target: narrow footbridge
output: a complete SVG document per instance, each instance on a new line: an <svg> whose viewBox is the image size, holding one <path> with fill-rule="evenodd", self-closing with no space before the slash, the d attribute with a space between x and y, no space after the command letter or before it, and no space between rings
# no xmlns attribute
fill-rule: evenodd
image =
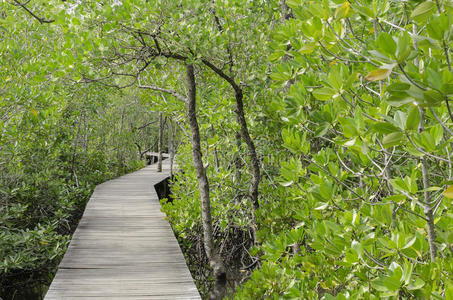
<svg viewBox="0 0 453 300"><path fill-rule="evenodd" d="M46 300L83 299L132 299L136 300L147 299L201 299L199 295L173 232L163 213L154 186L169 177L170 173L168 160L164 160L162 173L156 172L156 165L150 165L140 170L107 182L97 186L87 205L83 216L78 226L45 298Z"/></svg>

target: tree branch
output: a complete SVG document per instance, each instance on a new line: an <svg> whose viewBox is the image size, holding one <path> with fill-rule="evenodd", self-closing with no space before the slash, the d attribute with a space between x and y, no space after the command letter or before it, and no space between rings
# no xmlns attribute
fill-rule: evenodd
<svg viewBox="0 0 453 300"><path fill-rule="evenodd" d="M186 103L187 101L187 97L184 96L173 90L168 89L159 87L154 85L142 85L140 81L140 79L138 79L139 85L138 83L138 88L145 89L151 89L151 90L163 92L169 94L182 101Z"/></svg>
<svg viewBox="0 0 453 300"><path fill-rule="evenodd" d="M242 91L239 85L235 82L233 77L231 76L229 76L220 69L206 59L202 59L202 62L217 74L224 79L232 86L236 93L242 93Z"/></svg>
<svg viewBox="0 0 453 300"><path fill-rule="evenodd" d="M8 2L14 6L18 6L22 8L29 14L40 22L40 24L48 23L52 23L56 21L53 19L47 19L38 16L33 12L26 6L30 1L25 2L27 3L22 3L16 0L12 0L15 2L13 3Z"/></svg>

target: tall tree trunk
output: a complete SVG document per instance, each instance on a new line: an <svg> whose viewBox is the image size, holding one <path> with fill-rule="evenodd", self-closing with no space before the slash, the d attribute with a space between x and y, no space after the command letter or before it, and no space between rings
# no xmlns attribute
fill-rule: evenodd
<svg viewBox="0 0 453 300"><path fill-rule="evenodd" d="M241 157L240 159L242 145L241 134L238 132L236 132L235 136L237 149L237 153L234 156L235 171L234 182L236 186L240 186L241 178L241 167L242 169Z"/></svg>
<svg viewBox="0 0 453 300"><path fill-rule="evenodd" d="M123 167L124 167L123 163L123 159L121 145L122 136L124 123L124 116L126 108L126 105L124 105L122 109L121 114L120 123L118 140L117 145L117 154L118 166L118 170L119 172L123 172Z"/></svg>
<svg viewBox="0 0 453 300"><path fill-rule="evenodd" d="M192 155L193 161L196 171L200 193L202 209L202 218L204 242L204 246L210 265L213 270L214 276L216 280L214 288L211 294L211 299L222 299L225 293L226 277L225 268L219 252L214 243L209 190L209 184L203 164L202 158L200 136L196 112L196 85L193 65L189 64L186 67L188 97L187 102L187 110L188 118L192 134Z"/></svg>
<svg viewBox="0 0 453 300"><path fill-rule="evenodd" d="M84 112L84 155L85 163L87 163L88 154L89 144L89 115Z"/></svg>
<svg viewBox="0 0 453 300"><path fill-rule="evenodd" d="M240 126L240 131L241 135L247 146L248 150L248 154L250 158L252 167L252 178L250 187L249 192L254 210L259 209L259 203L258 199L259 193L258 189L261 178L260 167L258 159L254 142L250 136L245 116L243 105L243 94L241 88L236 91L236 107L235 111L237 116L237 121Z"/></svg>
<svg viewBox="0 0 453 300"><path fill-rule="evenodd" d="M168 127L168 148L170 163L170 176L173 176L173 167L175 151L174 150L174 136L172 120L170 119L169 118Z"/></svg>
<svg viewBox="0 0 453 300"><path fill-rule="evenodd" d="M162 153L163 135L163 119L162 112L159 112L159 120L158 139L158 157L157 172L162 172L162 163L163 157Z"/></svg>
<svg viewBox="0 0 453 300"><path fill-rule="evenodd" d="M437 253L437 249L435 244L436 234L434 220L434 214L432 205L430 203L430 194L428 190L430 186L428 176L428 169L426 161L424 157L420 158L420 162L422 169L422 180L424 192L424 213L426 218L427 234L429 247L430 259L433 263L435 261ZM423 108L419 107L420 115L419 131L421 134L424 130L424 120L425 112Z"/></svg>
<svg viewBox="0 0 453 300"><path fill-rule="evenodd" d="M143 156L142 149L139 143L137 142L133 143L137 146L138 155L138 159L141 160L143 159Z"/></svg>

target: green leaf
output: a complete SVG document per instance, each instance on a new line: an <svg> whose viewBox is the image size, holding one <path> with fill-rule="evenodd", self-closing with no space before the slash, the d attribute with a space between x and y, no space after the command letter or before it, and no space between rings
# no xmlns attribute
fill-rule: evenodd
<svg viewBox="0 0 453 300"><path fill-rule="evenodd" d="M435 139L433 135L429 132L427 131L425 131L421 133L419 137L422 144L426 149L430 151L434 151L436 147ZM414 140L417 141L417 139Z"/></svg>
<svg viewBox="0 0 453 300"><path fill-rule="evenodd" d="M416 236L415 236L407 242L401 249L406 249L410 247L414 244L416 240Z"/></svg>
<svg viewBox="0 0 453 300"><path fill-rule="evenodd" d="M310 4L309 9L313 16L315 16L319 18L326 19L330 16L330 11L326 10L320 2L316 1L310 1Z"/></svg>
<svg viewBox="0 0 453 300"><path fill-rule="evenodd" d="M336 93L336 91L331 88L325 87L324 88L318 89L314 91L313 92L313 96L317 99L322 101L326 101L332 99L332 98Z"/></svg>
<svg viewBox="0 0 453 300"><path fill-rule="evenodd" d="M397 41L397 49L396 58L399 63L403 63L410 54L412 50L413 44L412 46L412 41L410 36L407 32L403 32Z"/></svg>
<svg viewBox="0 0 453 300"><path fill-rule="evenodd" d="M410 192L410 188L407 185L406 181L405 181L401 178L394 178L396 179L391 179L390 181L393 187L397 190L405 191L406 192Z"/></svg>
<svg viewBox="0 0 453 300"><path fill-rule="evenodd" d="M441 89L440 89L443 94L448 95L453 95L453 83L445 83L441 85Z"/></svg>
<svg viewBox="0 0 453 300"><path fill-rule="evenodd" d="M435 146L439 145L444 135L444 133L442 125L438 124L437 124L432 127L431 128L429 131L430 134L434 139Z"/></svg>
<svg viewBox="0 0 453 300"><path fill-rule="evenodd" d="M444 32L441 27L440 24L439 20L438 20L435 18L431 18L430 22L427 25L427 30L429 37L430 37L435 40L440 41L442 41L444 36Z"/></svg>
<svg viewBox="0 0 453 300"><path fill-rule="evenodd" d="M398 107L414 102L414 99L408 94L404 92L398 92L396 93L392 93L390 97L387 100L387 101L391 106Z"/></svg>
<svg viewBox="0 0 453 300"><path fill-rule="evenodd" d="M271 73L270 78L271 76L271 79L278 82L282 82L290 79L290 77L288 75L281 72L273 72L275 73Z"/></svg>
<svg viewBox="0 0 453 300"><path fill-rule="evenodd" d="M383 225L387 226L387 225L391 223L392 219L392 212L391 205L376 205L373 209L373 216L376 220L377 221Z"/></svg>
<svg viewBox="0 0 453 300"><path fill-rule="evenodd" d="M325 122L320 125L320 127L319 125L315 131L315 137L320 137L325 135L328 131L330 127L330 124L326 122Z"/></svg>
<svg viewBox="0 0 453 300"><path fill-rule="evenodd" d="M403 273L402 267L397 263L395 261L391 263L389 267L389 270L391 270L393 274L392 274L391 278L396 279L394 280L399 281L402 279ZM399 237L398 233L396 236L397 237Z"/></svg>
<svg viewBox="0 0 453 300"><path fill-rule="evenodd" d="M297 8L301 5L301 1L299 0L286 0L286 4L292 9L296 9Z"/></svg>
<svg viewBox="0 0 453 300"><path fill-rule="evenodd" d="M393 83L386 87L386 90L389 92L402 92L406 91L410 88L410 84L399 82L395 82L397 83Z"/></svg>
<svg viewBox="0 0 453 300"><path fill-rule="evenodd" d="M359 4L361 5L355 5L354 8L356 10L362 15L366 17L373 18L375 18L375 15L372 9L368 6L363 5Z"/></svg>
<svg viewBox="0 0 453 300"><path fill-rule="evenodd" d="M440 106L444 99L444 97L438 92L433 90L423 91L423 106L431 107L434 106Z"/></svg>
<svg viewBox="0 0 453 300"><path fill-rule="evenodd" d="M354 137L359 135L359 130L358 132L357 124L354 119L341 117L339 120L342 126L343 130L343 134L348 138Z"/></svg>
<svg viewBox="0 0 453 300"><path fill-rule="evenodd" d="M335 10L335 19L339 19L347 17L348 14L350 10L350 3L346 1L347 2L345 2Z"/></svg>
<svg viewBox="0 0 453 300"><path fill-rule="evenodd" d="M404 134L401 132L393 132L395 133L391 133L383 137L383 145L385 148L389 148L390 147L395 146L401 143L404 138Z"/></svg>
<svg viewBox="0 0 453 300"><path fill-rule="evenodd" d="M285 187L288 187L292 185L293 183L294 185L294 181L286 181L282 182L278 182L281 183L279 184Z"/></svg>
<svg viewBox="0 0 453 300"><path fill-rule="evenodd" d="M355 251L359 258L362 257L362 251L363 251L361 243L354 240L351 245L351 249Z"/></svg>
<svg viewBox="0 0 453 300"><path fill-rule="evenodd" d="M420 190L420 192L428 191L426 192L428 192L441 190L442 188L435 186L433 186L428 188Z"/></svg>
<svg viewBox="0 0 453 300"><path fill-rule="evenodd" d="M408 291L409 290L417 290L422 288L425 284L425 283L421 278L417 277L407 286Z"/></svg>
<svg viewBox="0 0 453 300"><path fill-rule="evenodd" d="M405 263L403 273L403 281L406 285L409 284L412 274L414 266L413 264L409 263Z"/></svg>
<svg viewBox="0 0 453 300"><path fill-rule="evenodd" d="M313 52L316 47L316 43L306 43L302 45L302 46L299 50L300 53L303 54L309 54Z"/></svg>
<svg viewBox="0 0 453 300"><path fill-rule="evenodd" d="M394 57L397 49L397 45L390 34L386 32L381 32L378 37L376 42L382 52L392 58Z"/></svg>
<svg viewBox="0 0 453 300"><path fill-rule="evenodd" d="M425 23L432 14L434 11L436 6L434 2L430 1L425 1L419 5L412 11L411 15L411 19L418 23Z"/></svg>
<svg viewBox="0 0 453 300"><path fill-rule="evenodd" d="M445 291L445 300L453 300L453 284L449 283L446 288Z"/></svg>
<svg viewBox="0 0 453 300"><path fill-rule="evenodd" d="M404 130L406 126L407 115L405 112L401 111L396 111L394 115L394 124L398 126L400 129Z"/></svg>
<svg viewBox="0 0 453 300"><path fill-rule="evenodd" d="M339 91L341 88L343 84L343 79L341 75L341 72L338 66L338 65L334 67L333 67L331 71L328 76L328 80L332 87L337 91Z"/></svg>
<svg viewBox="0 0 453 300"><path fill-rule="evenodd" d="M284 56L285 52L283 51L277 51L273 53L269 56L269 61L273 62L278 60L282 57Z"/></svg>
<svg viewBox="0 0 453 300"><path fill-rule="evenodd" d="M374 279L371 283L372 287L379 291L384 292L388 292L388 291L392 292L397 291L400 287L400 283L399 281L395 281L395 278L391 277L379 277L381 278Z"/></svg>
<svg viewBox="0 0 453 300"><path fill-rule="evenodd" d="M328 203L320 202L319 202L317 207L314 208L314 210L322 210L326 209L329 205Z"/></svg>
<svg viewBox="0 0 453 300"><path fill-rule="evenodd" d="M453 199L453 185L449 186L443 193L444 197L448 198Z"/></svg>
<svg viewBox="0 0 453 300"><path fill-rule="evenodd" d="M413 106L407 118L406 123L406 130L417 130L420 122L420 113L418 107Z"/></svg>
<svg viewBox="0 0 453 300"><path fill-rule="evenodd" d="M378 123L374 123L371 127L371 130L378 133L385 134L389 134L395 132L399 132L400 130L399 128L390 123L386 122L376 122Z"/></svg>
<svg viewBox="0 0 453 300"><path fill-rule="evenodd" d="M405 195L394 195L390 196L383 198L383 202L399 202L403 201L408 197Z"/></svg>
<svg viewBox="0 0 453 300"><path fill-rule="evenodd" d="M375 289L382 292L385 292L389 290L387 287L383 278L378 278L371 281L371 286Z"/></svg>

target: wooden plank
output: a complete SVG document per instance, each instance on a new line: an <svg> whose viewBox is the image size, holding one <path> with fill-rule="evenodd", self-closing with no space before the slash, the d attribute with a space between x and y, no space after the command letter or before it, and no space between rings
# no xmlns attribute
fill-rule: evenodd
<svg viewBox="0 0 453 300"><path fill-rule="evenodd" d="M170 226L165 219L165 214L160 211L160 203L153 186L170 176L168 160L164 160L163 173L157 173L155 164L138 171L104 183L97 186L87 205L83 216L75 232L57 273L46 295L45 300L84 299L201 299L199 295L178 244Z"/></svg>

